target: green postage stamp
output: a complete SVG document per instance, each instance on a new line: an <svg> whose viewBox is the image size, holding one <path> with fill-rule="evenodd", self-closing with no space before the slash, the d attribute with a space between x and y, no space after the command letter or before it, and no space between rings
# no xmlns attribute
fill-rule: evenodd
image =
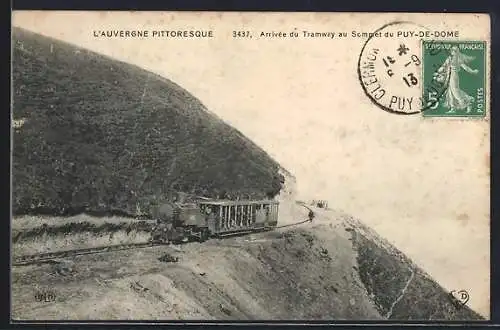
<svg viewBox="0 0 500 330"><path fill-rule="evenodd" d="M485 73L486 45L484 41L423 41L422 47L423 69L422 74L424 86L430 86L437 83L444 87L438 90L423 89L423 99L428 100L429 106L426 110L422 112L424 117L484 117L486 110L486 77Z"/></svg>

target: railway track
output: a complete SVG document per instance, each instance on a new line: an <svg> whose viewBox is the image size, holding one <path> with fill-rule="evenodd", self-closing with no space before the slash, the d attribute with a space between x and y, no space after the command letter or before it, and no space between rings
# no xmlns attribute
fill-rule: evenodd
<svg viewBox="0 0 500 330"><path fill-rule="evenodd" d="M27 255L14 258L11 266L21 266L52 261L56 259L66 258L84 255L104 253L117 251L134 249L151 247L164 245L166 244L158 243L146 242L148 243L138 243L126 244L112 245L99 247L59 251ZM260 232L265 231L269 231L287 227L299 225L311 221L307 220L271 228L261 228L258 230L249 230L217 235L216 238L223 238ZM309 209L306 205L305 207Z"/></svg>
<svg viewBox="0 0 500 330"><path fill-rule="evenodd" d="M14 258L11 266L20 266L32 264L45 262L57 259L64 258L72 257L82 255L95 254L111 252L116 251L133 249L151 247L160 245L162 244L147 242L149 243L137 243L129 244L113 245L100 247L68 250L35 254L22 256Z"/></svg>

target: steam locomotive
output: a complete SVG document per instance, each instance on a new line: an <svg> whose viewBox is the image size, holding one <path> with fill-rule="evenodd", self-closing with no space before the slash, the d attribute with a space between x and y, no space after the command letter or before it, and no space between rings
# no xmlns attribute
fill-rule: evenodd
<svg viewBox="0 0 500 330"><path fill-rule="evenodd" d="M151 239L154 243L184 242L193 240L204 241L212 237L218 237L269 230L277 226L278 218L279 202L272 200L203 200L190 203L163 203L157 210L155 216L157 223L152 232Z"/></svg>

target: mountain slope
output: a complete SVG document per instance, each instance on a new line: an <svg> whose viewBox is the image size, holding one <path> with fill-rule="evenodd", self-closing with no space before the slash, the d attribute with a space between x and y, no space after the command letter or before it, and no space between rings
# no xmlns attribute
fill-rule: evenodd
<svg viewBox="0 0 500 330"><path fill-rule="evenodd" d="M37 213L64 214L83 212L120 212L133 215L147 215L153 205L175 191L180 191L212 197L224 195L259 198L276 195L281 188L284 178L279 173L280 166L251 141L213 115L194 97L171 81L131 65L113 60L59 41L14 28L13 33L13 110L14 132L13 167L13 210L15 214Z"/></svg>
<svg viewBox="0 0 500 330"><path fill-rule="evenodd" d="M285 227L274 231L218 240L213 239L203 243L191 243L82 256L58 262L12 268L12 314L15 319L132 320L205 320L374 320L482 320L483 318L468 307L455 305L447 292L419 267L359 221L339 211L315 209L317 216L312 223ZM307 217L307 209L297 206L287 214L280 212L280 224L294 223ZM54 292L55 302L42 304L32 298L34 292ZM170 258L163 258L167 253Z"/></svg>

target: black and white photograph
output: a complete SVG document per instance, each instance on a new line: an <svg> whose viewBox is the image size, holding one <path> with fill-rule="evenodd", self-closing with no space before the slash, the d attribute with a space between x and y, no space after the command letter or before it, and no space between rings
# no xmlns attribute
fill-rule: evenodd
<svg viewBox="0 0 500 330"><path fill-rule="evenodd" d="M12 141L11 254L11 316L13 321L385 321L479 321L490 320L490 18L487 14L227 12L12 11L12 85L11 130Z"/></svg>

